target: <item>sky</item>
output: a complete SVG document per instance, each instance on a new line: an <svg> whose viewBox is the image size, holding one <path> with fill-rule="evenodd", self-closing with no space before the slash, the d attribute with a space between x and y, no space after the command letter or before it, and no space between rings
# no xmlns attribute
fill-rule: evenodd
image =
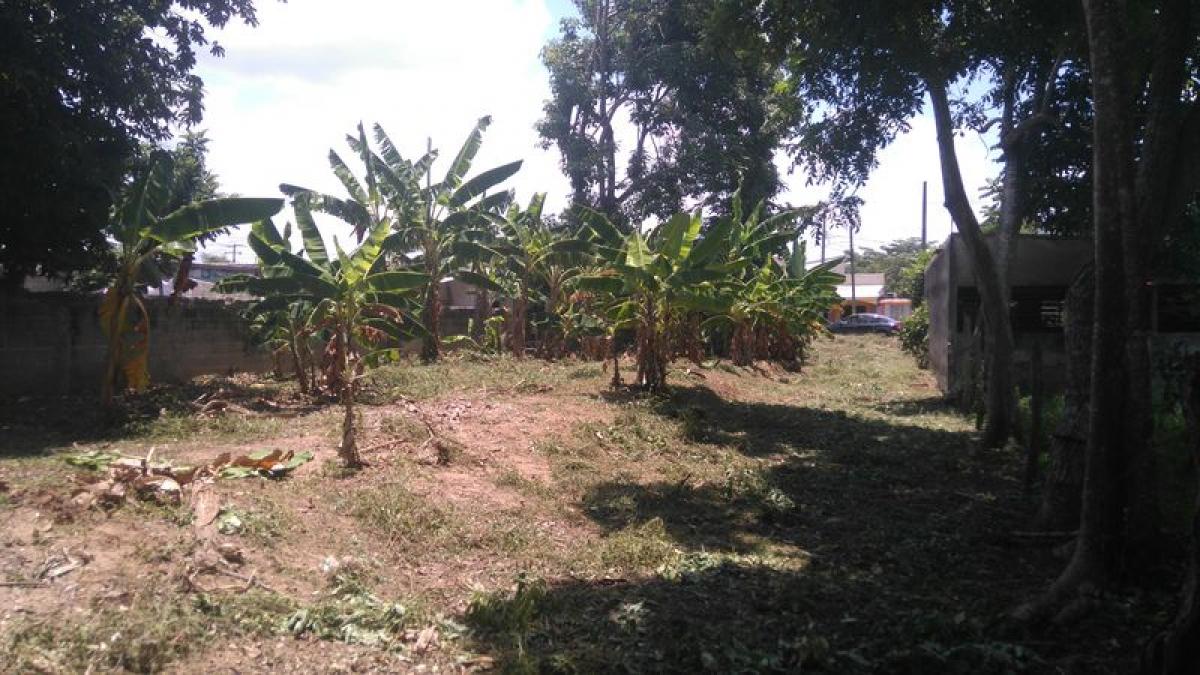
<svg viewBox="0 0 1200 675"><path fill-rule="evenodd" d="M548 192L548 213L565 208L570 187L560 170L557 150L541 150L534 126L549 95L548 76L538 56L543 45L557 33L559 21L573 12L569 0L290 0L286 3L258 0L258 27L233 24L209 34L227 50L224 58L202 56L196 70L205 82L205 117L201 125L210 139L209 167L218 175L223 192L248 196L274 196L284 182L339 194L344 192L326 163L329 149L335 149L353 165L344 138L360 122L381 124L406 157L420 156L430 138L447 162L480 116L493 116L475 165L476 171L523 158L522 170L508 183L523 204L535 192ZM952 229L944 208L932 116L924 115L913 120L912 128L881 153L879 166L857 194L864 199L861 229L854 244L876 248L890 240L920 235L921 181L929 181L929 239L940 242ZM969 131L957 140L967 193L973 197L998 167L986 140ZM829 192L824 186L810 186L799 170L786 177L787 189L778 200L798 205L816 202ZM217 241L214 252L237 255L238 262L252 262L242 229ZM347 232L329 217L317 218L326 238L346 242ZM827 250L832 257L847 247L845 232L830 234ZM817 257L819 249L810 244L809 259ZM789 161L781 155L777 162L786 170Z"/></svg>

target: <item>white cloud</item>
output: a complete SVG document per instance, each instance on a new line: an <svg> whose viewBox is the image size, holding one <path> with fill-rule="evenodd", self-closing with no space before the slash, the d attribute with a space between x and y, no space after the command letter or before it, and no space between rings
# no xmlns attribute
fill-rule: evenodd
<svg viewBox="0 0 1200 675"><path fill-rule="evenodd" d="M542 0L441 0L434 2L292 0L286 4L259 2L259 27L231 26L215 35L228 52L224 59L205 58L197 70L206 83L204 128L209 130L211 167L219 176L223 191L249 195L275 195L281 181L341 194L342 188L327 166L326 155L331 147L346 157L349 153L343 138L359 121L382 124L405 155L420 156L429 137L444 156L453 155L479 116L493 116L475 167L486 168L524 158L523 169L509 183L523 200L536 191L549 191L555 209L564 203L568 185L559 171L557 153L540 150L533 126L550 91L538 54L554 21ZM239 233L229 241L242 241Z"/></svg>
<svg viewBox="0 0 1200 675"><path fill-rule="evenodd" d="M524 168L509 182L523 202L534 192L548 191L548 210L565 207L569 184L559 171L557 151L539 149L534 125L549 94L548 79L538 55L564 7L558 0L339 0L290 0L287 4L259 0L259 27L232 25L212 35L228 50L225 58L203 57L197 71L206 82L204 127L211 138L210 163L226 192L258 196L275 195L281 181L342 193L325 160L330 147L348 155L343 137L360 121L381 123L406 155L420 155L429 137L444 156L454 153L477 118L488 113L494 118L475 165L481 169L523 158ZM938 240L950 233L949 219L941 205L940 177L931 119L915 119L912 130L882 153L880 167L859 194L866 200L860 241L868 245L919 234L920 180L929 180L930 240ZM959 139L960 157L970 195L996 170L978 136ZM783 199L805 204L824 196L824 190L805 188L802 175L791 175ZM244 243L244 232L228 237L224 243ZM838 235L832 236L830 252L840 251ZM239 258L250 260L244 248Z"/></svg>

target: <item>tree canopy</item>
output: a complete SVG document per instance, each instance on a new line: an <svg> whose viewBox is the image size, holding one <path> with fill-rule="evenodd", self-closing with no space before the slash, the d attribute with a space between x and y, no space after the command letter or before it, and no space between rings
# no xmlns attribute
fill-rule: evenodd
<svg viewBox="0 0 1200 675"><path fill-rule="evenodd" d="M253 0L188 0L184 2L133 0L118 3L96 0L16 0L0 4L0 155L10 159L0 164L0 197L7 206L5 219L0 220L0 261L7 284L17 284L25 275L68 272L89 267L107 246L102 232L113 198L121 189L129 164L141 142L161 142L169 136L174 125L193 125L201 119L203 82L193 71L200 48L221 55L221 46L206 39L206 30L239 19L253 26L256 21Z"/></svg>
<svg viewBox="0 0 1200 675"><path fill-rule="evenodd" d="M781 186L772 158L785 127L777 61L758 24L752 3L741 0L684 0L662 4L637 0L576 0L579 17L563 20L559 35L543 50L543 60L550 73L551 94L537 128L545 146L558 148L575 203L598 209L620 226L650 216L667 217L685 205L702 205L724 214L740 181L748 203L775 197Z"/></svg>

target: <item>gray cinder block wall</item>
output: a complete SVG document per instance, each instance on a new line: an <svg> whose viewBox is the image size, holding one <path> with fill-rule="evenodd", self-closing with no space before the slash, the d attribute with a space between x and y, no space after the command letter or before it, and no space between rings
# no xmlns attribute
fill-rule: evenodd
<svg viewBox="0 0 1200 675"><path fill-rule="evenodd" d="M96 315L100 298L51 293L8 296L0 295L0 395L80 393L99 390L107 346ZM269 353L249 345L245 325L235 306L219 300L182 299L171 305L163 298L148 298L146 303L150 316L150 370L152 382L182 382L199 375L270 371L272 365Z"/></svg>

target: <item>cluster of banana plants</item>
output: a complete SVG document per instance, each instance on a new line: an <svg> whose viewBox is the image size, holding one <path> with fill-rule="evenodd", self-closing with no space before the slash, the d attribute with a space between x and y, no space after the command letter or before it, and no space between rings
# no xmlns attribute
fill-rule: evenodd
<svg viewBox="0 0 1200 675"><path fill-rule="evenodd" d="M503 215L492 212L483 212L491 228L469 232L455 245L458 259L470 267L456 273L459 279L487 292L511 299L504 324L506 346L518 359L526 354L530 304L539 302L539 342L543 357L558 358L567 353L570 334L562 318L567 316L568 289L590 258L589 242L550 229L542 218L545 193L534 195L526 209L512 203Z"/></svg>
<svg viewBox="0 0 1200 675"><path fill-rule="evenodd" d="M757 360L776 362L788 367L798 367L811 340L821 332L825 314L838 300L835 287L843 278L832 271L841 261L837 259L806 269L806 248L795 225L799 221L811 221L818 213L819 207L790 210L763 218L763 203L744 214L740 195L735 195L731 216L731 257L749 263L744 271L729 282L728 295L731 302L725 316L729 332L728 352L735 364L746 366Z"/></svg>
<svg viewBox="0 0 1200 675"><path fill-rule="evenodd" d="M290 225L281 233L269 219L255 223L247 241L261 263L259 276L230 277L217 286L221 291L247 293L263 299L249 309L253 326L260 327L259 341L291 352L294 371L303 391L336 396L344 408L341 458L348 467L361 464L354 431L354 402L362 377L369 367L398 356L402 340L416 336L423 341L422 356L431 361L441 354L441 280L462 266L454 254L455 244L489 223L486 214L503 209L512 200L509 193L488 194L489 190L513 175L522 163L514 162L467 177L490 118L480 118L440 182L434 184L431 173L438 153L430 148L415 162L404 159L381 126L374 125L374 148L361 124L346 140L364 168L361 180L335 150L329 151L329 166L348 194L340 197L287 183L279 187L290 200L304 248L299 254L291 252ZM332 254L315 222L314 212L340 219L358 242L358 247L348 254L334 237Z"/></svg>
<svg viewBox="0 0 1200 675"><path fill-rule="evenodd" d="M739 198L735 198L732 213L714 220L705 232L701 213L680 213L654 227L623 234L600 213L587 213L587 228L598 266L575 281L577 289L591 293L613 344L621 332L632 332L636 348L636 385L652 392L665 388L668 363L679 355L699 360L706 343L712 352L727 349L736 362L747 364L755 360L771 360L794 366L803 358L803 348L822 330L821 315L837 300L834 287L842 278L831 271L837 260L807 271L796 221L811 215L808 211L788 211L763 219L761 204L744 217ZM613 350L613 384L621 383L616 354Z"/></svg>
<svg viewBox="0 0 1200 675"><path fill-rule="evenodd" d="M389 268L421 271L427 279L420 287L419 322L422 332L422 356L427 362L439 359L444 338L440 323L442 313L441 280L460 272L463 262L455 256L456 244L487 226L486 214L502 211L513 198L509 191L490 192L520 169L522 161L515 161L468 176L491 117L479 119L438 183L433 181L433 167L439 153L431 147L415 162L404 158L381 125L373 125L374 147L369 140L361 123L356 132L345 139L363 166L363 179L359 179L335 150L330 150L329 161L334 173L348 193L344 198L289 184L279 186L292 202L343 219L361 240L371 224L387 218L392 228L384 244Z"/></svg>
<svg viewBox="0 0 1200 675"><path fill-rule="evenodd" d="M144 301L144 287L159 284L162 278L159 264L168 259L181 261L181 274L176 283L176 292L182 290L181 282L186 280L187 264L194 252L196 239L222 229L272 216L282 208L283 200L270 198L218 198L189 204L164 214L173 190L174 173L172 156L160 150L152 155L147 170L125 189L106 232L113 244L118 258L116 268L99 309L100 326L108 344L100 403L108 410L113 406L115 394L122 389L140 390L149 384L150 320Z"/></svg>

